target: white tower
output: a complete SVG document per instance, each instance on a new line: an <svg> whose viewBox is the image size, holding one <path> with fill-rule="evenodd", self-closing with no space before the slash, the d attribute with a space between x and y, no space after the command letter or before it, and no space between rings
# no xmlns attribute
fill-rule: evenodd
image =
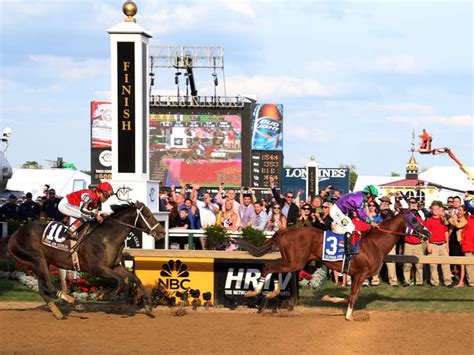
<svg viewBox="0 0 474 355"><path fill-rule="evenodd" d="M149 40L152 36L137 24L133 16L137 13L137 6L131 1L127 1L123 6L123 12L127 16L124 21L108 29L111 42L111 91L112 113L112 183L115 189L125 186L132 188L127 196L118 196L133 201L137 200L145 203L155 215L159 215L159 182L149 180L149 142L148 125L149 107L147 70L148 66L148 48ZM152 243L145 243L145 237L143 245Z"/></svg>

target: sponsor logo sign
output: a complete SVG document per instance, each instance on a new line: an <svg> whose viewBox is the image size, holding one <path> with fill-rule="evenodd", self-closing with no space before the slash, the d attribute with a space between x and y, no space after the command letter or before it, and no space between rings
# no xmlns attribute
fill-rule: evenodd
<svg viewBox="0 0 474 355"><path fill-rule="evenodd" d="M168 290L172 292L180 291L181 292L185 291L189 288L194 289L199 289L202 294L206 292L212 292L212 302L214 298L214 260L210 258L178 258L174 259L170 258L146 257L135 257L135 272L148 290L159 285L163 286Z"/></svg>
<svg viewBox="0 0 474 355"><path fill-rule="evenodd" d="M254 263L250 262L243 262L240 260L216 259L214 266L215 278L216 301L220 304L225 304L225 297L230 297L238 303L246 303L244 295L247 291L255 289L258 283L261 273L264 264L258 262ZM280 297L287 298L297 296L297 288L296 283L297 279L294 273L280 273L273 276L279 279L281 286L281 292ZM267 278L263 290L263 294L271 292L274 286L270 278Z"/></svg>

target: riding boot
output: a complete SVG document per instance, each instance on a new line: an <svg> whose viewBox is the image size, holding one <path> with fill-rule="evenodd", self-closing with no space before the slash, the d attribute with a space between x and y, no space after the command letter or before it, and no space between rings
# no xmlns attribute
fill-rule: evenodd
<svg viewBox="0 0 474 355"><path fill-rule="evenodd" d="M346 258L350 258L355 255L358 254L353 245L352 244L352 234L348 232L346 232L344 236L344 250Z"/></svg>
<svg viewBox="0 0 474 355"><path fill-rule="evenodd" d="M74 240L77 240L78 236L78 233L81 228L82 224L83 224L82 220L78 219L77 219L70 225L67 231L68 235Z"/></svg>

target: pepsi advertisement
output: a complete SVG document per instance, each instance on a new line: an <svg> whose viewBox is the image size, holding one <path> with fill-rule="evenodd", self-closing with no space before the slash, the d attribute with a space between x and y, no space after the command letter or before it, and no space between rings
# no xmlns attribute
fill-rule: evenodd
<svg viewBox="0 0 474 355"><path fill-rule="evenodd" d="M279 104L257 104L254 108L252 118L252 150L271 151L283 151L283 105Z"/></svg>

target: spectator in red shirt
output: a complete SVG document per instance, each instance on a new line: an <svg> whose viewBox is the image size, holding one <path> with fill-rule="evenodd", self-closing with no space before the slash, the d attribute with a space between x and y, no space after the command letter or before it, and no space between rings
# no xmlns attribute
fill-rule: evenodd
<svg viewBox="0 0 474 355"><path fill-rule="evenodd" d="M447 222L443 212L442 203L438 201L433 201L431 208L432 216L425 221L425 225L431 233L431 235L427 243L427 247L426 249L428 254L434 256L449 256L448 231ZM446 287L452 287L452 283L450 266L446 264L442 264L441 267L443 278L443 282ZM430 264L430 281L432 286L439 286L438 264Z"/></svg>
<svg viewBox="0 0 474 355"><path fill-rule="evenodd" d="M406 287L411 286L414 282L417 286L421 286L423 283L423 265L419 263L415 264L415 276L412 280L412 264L406 263L403 266L404 281L403 286ZM424 253L422 242L419 237L412 235L407 234L404 238L404 251L403 255L423 255ZM420 215L418 211L418 203L415 197L410 197L408 203L410 211L413 213L420 223L424 224L423 220Z"/></svg>
<svg viewBox="0 0 474 355"><path fill-rule="evenodd" d="M465 256L472 257L474 256L474 215L470 214L467 218L467 223L464 228L462 234L462 240L461 242L462 250ZM466 278L469 286L474 287L474 265L466 265L465 268L466 274Z"/></svg>

